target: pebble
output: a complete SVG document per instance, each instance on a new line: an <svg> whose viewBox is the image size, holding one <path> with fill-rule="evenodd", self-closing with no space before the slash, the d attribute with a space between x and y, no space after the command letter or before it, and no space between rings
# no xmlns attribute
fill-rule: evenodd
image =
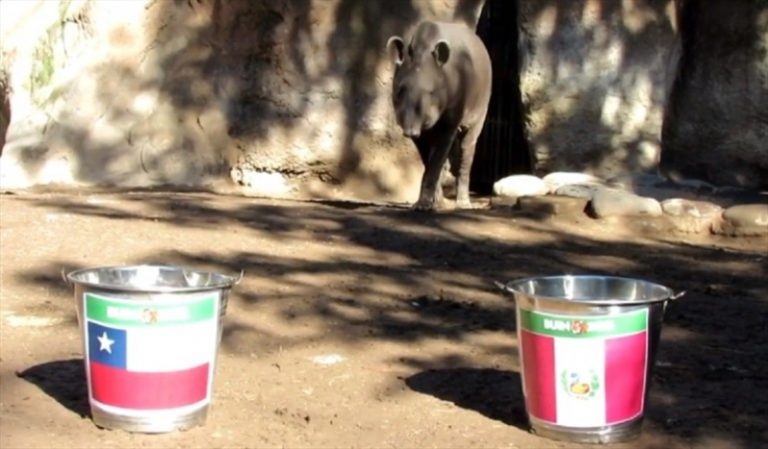
<svg viewBox="0 0 768 449"><path fill-rule="evenodd" d="M542 179L536 176L530 175L513 175L501 179L494 184L493 189L495 195L509 197L535 196L548 194L549 190Z"/></svg>
<svg viewBox="0 0 768 449"><path fill-rule="evenodd" d="M614 216L658 216L663 214L660 203L656 200L652 198L642 197L626 191L609 188L600 188L595 193L590 203L591 211L598 218L602 218Z"/></svg>

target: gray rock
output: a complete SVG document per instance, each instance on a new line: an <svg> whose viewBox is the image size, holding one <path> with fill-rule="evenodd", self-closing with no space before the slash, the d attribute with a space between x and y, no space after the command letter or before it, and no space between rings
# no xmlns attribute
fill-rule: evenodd
<svg viewBox="0 0 768 449"><path fill-rule="evenodd" d="M763 227L768 227L768 205L758 204L747 204L745 205L741 205L733 206L725 210L723 214L724 218L735 226L744 227L754 226Z"/></svg>
<svg viewBox="0 0 768 449"><path fill-rule="evenodd" d="M600 188L595 193L590 203L591 212L598 218L602 218L614 216L657 216L662 215L662 209L660 203L656 200L652 198L642 197L626 191L608 188Z"/></svg>
<svg viewBox="0 0 768 449"><path fill-rule="evenodd" d="M654 174L642 173L633 173L612 178L607 181L608 186L625 190L640 196L653 198L660 201L674 196L678 189L665 178Z"/></svg>
<svg viewBox="0 0 768 449"><path fill-rule="evenodd" d="M597 191L602 188L600 185L594 184L570 184L568 185L564 185L558 188L554 191L555 195L576 198L591 200Z"/></svg>
<svg viewBox="0 0 768 449"><path fill-rule="evenodd" d="M685 188L694 191L705 191L712 192L718 188L712 184L705 181L699 179L687 178L682 178L674 180L674 184L679 187Z"/></svg>
<svg viewBox="0 0 768 449"><path fill-rule="evenodd" d="M662 201L661 206L671 225L673 231L684 233L708 233L712 227L716 223L721 219L723 209L719 205L704 201L696 201L678 198Z"/></svg>
<svg viewBox="0 0 768 449"><path fill-rule="evenodd" d="M513 175L504 178L496 182L493 187L494 194L498 196L515 197L544 195L548 193L548 188L542 179L536 176L530 175Z"/></svg>
<svg viewBox="0 0 768 449"><path fill-rule="evenodd" d="M666 179L658 175L645 173L630 173L610 178L607 180L607 184L612 187L621 188L632 191L643 188L654 187L666 182Z"/></svg>
<svg viewBox="0 0 768 449"><path fill-rule="evenodd" d="M588 201L587 199L561 196L556 196L549 195L545 196L532 196L520 198L517 203L517 208L527 215L539 218L547 218L555 216L583 217Z"/></svg>
<svg viewBox="0 0 768 449"><path fill-rule="evenodd" d="M747 204L729 207L722 213L723 221L713 226L713 232L720 234L739 236L749 236L768 235L768 204Z"/></svg>
<svg viewBox="0 0 768 449"><path fill-rule="evenodd" d="M685 215L695 217L714 217L722 214L723 208L717 205L706 201L697 201L677 198L661 201L662 210L667 214L675 216L681 216Z"/></svg>
<svg viewBox="0 0 768 449"><path fill-rule="evenodd" d="M564 186L578 184L578 185L591 184L598 185L603 183L602 179L590 174L578 172L552 172L543 177L543 180L547 186L550 193L554 193L558 189Z"/></svg>

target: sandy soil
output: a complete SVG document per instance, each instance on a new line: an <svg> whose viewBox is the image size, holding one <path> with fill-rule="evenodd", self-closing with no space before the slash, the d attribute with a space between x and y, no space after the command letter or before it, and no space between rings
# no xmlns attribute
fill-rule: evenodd
<svg viewBox="0 0 768 449"><path fill-rule="evenodd" d="M0 195L0 448L268 447L359 448L567 448L575 445L548 440L528 432L520 384L513 302L494 287L493 281L557 273L617 274L652 280L688 294L667 308L642 437L617 448L759 448L768 446L768 244L766 239L676 235L621 223L597 221L580 214L540 218L504 208L425 214L390 205L281 201L193 192L31 192ZM232 293L219 354L212 408L205 425L183 432L149 435L99 429L90 420L72 288L62 281L61 272L80 268L147 262L179 264L229 273L245 270L245 277Z"/></svg>

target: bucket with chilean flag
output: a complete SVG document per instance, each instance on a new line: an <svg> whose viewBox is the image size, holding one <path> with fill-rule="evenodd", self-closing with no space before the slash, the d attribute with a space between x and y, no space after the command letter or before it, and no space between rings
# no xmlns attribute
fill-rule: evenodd
<svg viewBox="0 0 768 449"><path fill-rule="evenodd" d="M646 281L610 276L570 275L521 279L503 285L503 289L513 294L516 303L517 327L522 382L526 408L531 428L534 433L557 440L591 443L609 443L625 441L640 434L655 353L658 343L666 301L680 297L666 287Z"/></svg>
<svg viewBox="0 0 768 449"><path fill-rule="evenodd" d="M71 273L66 277L75 285L75 296L84 349L84 360L92 417L95 424L101 427L148 433L182 430L204 423L212 396L216 356L221 336L221 318L224 314L229 289L240 280L228 276L168 266L143 265L82 270Z"/></svg>

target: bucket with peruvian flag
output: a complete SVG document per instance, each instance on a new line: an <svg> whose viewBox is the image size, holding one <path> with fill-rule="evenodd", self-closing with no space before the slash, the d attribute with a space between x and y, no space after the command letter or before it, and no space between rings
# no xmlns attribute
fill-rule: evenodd
<svg viewBox="0 0 768 449"><path fill-rule="evenodd" d="M628 440L640 434L655 352L658 344L666 301L682 296L660 285L634 279L602 276L551 276L524 279L503 285L504 290L513 293L516 304L517 329L525 404L532 431L545 437L572 442L609 443Z"/></svg>
<svg viewBox="0 0 768 449"><path fill-rule="evenodd" d="M95 424L102 427L152 433L186 429L204 423L212 396L215 362L221 335L221 318L224 314L229 288L240 280L228 276L173 267L144 265L131 267L114 267L75 271L66 277L74 284L79 323L83 337L84 359L92 417Z"/></svg>

